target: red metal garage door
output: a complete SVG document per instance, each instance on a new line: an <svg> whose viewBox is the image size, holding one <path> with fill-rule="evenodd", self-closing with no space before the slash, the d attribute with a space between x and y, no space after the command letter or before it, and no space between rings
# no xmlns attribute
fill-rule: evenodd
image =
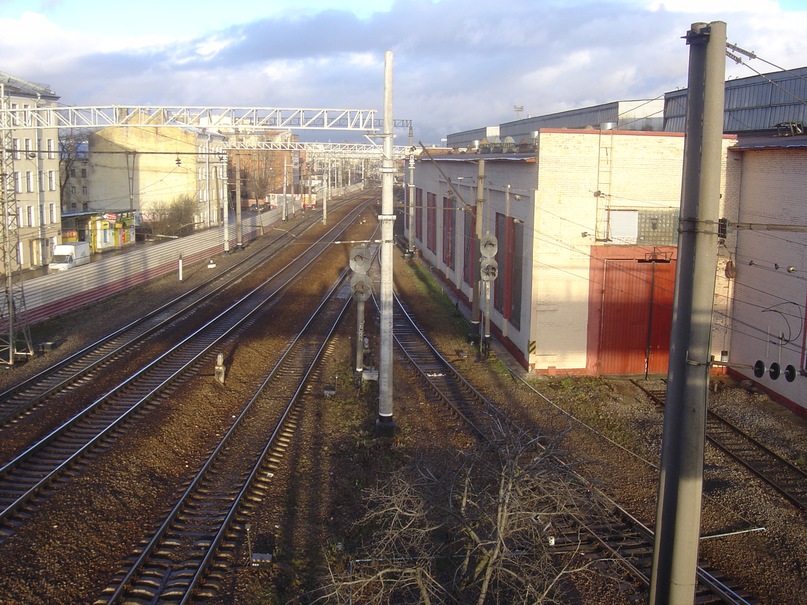
<svg viewBox="0 0 807 605"><path fill-rule="evenodd" d="M600 374L666 374L667 370L676 262L643 262L635 260L605 260L604 283L599 354Z"/></svg>

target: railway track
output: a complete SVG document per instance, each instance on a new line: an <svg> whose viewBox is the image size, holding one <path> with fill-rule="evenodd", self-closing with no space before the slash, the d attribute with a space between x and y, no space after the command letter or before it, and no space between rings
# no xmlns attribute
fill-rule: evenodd
<svg viewBox="0 0 807 605"><path fill-rule="evenodd" d="M240 511L247 509L262 497L286 449L293 440L300 409L313 397L311 384L316 381L316 363L329 349L329 342L351 299L351 293L345 272L314 313L257 390L221 441L177 500L166 518L142 544L118 573L113 582L95 601L96 605L133 602L152 603L191 603L196 599L213 596L219 591L219 578L230 566Z"/></svg>
<svg viewBox="0 0 807 605"><path fill-rule="evenodd" d="M627 575L624 584L632 586L634 592L646 591L650 584L653 553L653 532L620 506L598 490L591 487L591 494L598 500L597 515L590 517L571 516L553 521L554 530L553 544L550 550L554 555L577 554L593 560L618 562ZM411 315L404 308L396 296L393 320L393 332L396 342L409 362L419 371L421 376L458 417L466 421L474 432L485 440L494 424L508 421L495 405L473 388L435 348L415 325ZM735 583L704 563L698 563L695 603L710 603L754 604L756 600ZM578 477L581 482L588 483L584 478Z"/></svg>
<svg viewBox="0 0 807 605"><path fill-rule="evenodd" d="M136 418L142 417L159 404L160 397L170 393L178 384L199 371L200 367L212 365L215 346L235 337L249 326L259 314L271 306L282 292L336 240L350 222L351 214L347 220L328 231L328 236L321 238L298 256L295 261L238 300L223 312L144 367L135 372L114 388L97 399L52 432L0 467L0 536L12 534L27 512L36 507L38 499L53 491L46 489L70 478L65 472L79 464L86 465L88 456L102 445L108 445Z"/></svg>
<svg viewBox="0 0 807 605"><path fill-rule="evenodd" d="M85 384L104 369L124 355L128 355L172 326L192 309L221 294L255 269L269 257L317 222L319 218L312 216L281 231L281 236L260 247L251 247L248 254L229 270L195 287L144 315L52 365L45 370L15 385L0 393L0 427L13 424L45 401L81 384Z"/></svg>
<svg viewBox="0 0 807 605"><path fill-rule="evenodd" d="M780 456L722 416L712 410L707 410L706 439L750 471L802 511L807 511L807 473ZM635 379L633 382L655 402L663 407L666 401L666 389L657 389L647 388Z"/></svg>

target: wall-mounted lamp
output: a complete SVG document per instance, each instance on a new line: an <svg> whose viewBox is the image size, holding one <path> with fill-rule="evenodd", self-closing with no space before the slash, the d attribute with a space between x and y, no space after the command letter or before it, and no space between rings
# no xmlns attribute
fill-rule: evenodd
<svg viewBox="0 0 807 605"><path fill-rule="evenodd" d="M514 224L524 224L524 222L522 219L514 218L512 219Z"/></svg>

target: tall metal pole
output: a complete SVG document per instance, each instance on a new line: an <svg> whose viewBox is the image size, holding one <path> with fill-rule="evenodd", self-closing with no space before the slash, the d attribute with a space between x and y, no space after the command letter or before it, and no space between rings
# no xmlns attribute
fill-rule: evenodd
<svg viewBox="0 0 807 605"><path fill-rule="evenodd" d="M209 162L210 155L209 150L210 136L208 133L205 145L205 187L207 202L207 227L210 228L214 223L212 219L211 197L212 199L210 183L211 181L210 168L210 160Z"/></svg>
<svg viewBox="0 0 807 605"><path fill-rule="evenodd" d="M241 183L240 160L240 154L236 149L235 154L235 177L236 181L235 188L236 220L236 245L237 249L241 249L243 246L243 237L242 233L243 227L242 219L241 196Z"/></svg>
<svg viewBox="0 0 807 605"><path fill-rule="evenodd" d="M481 157L478 162L477 188L475 216L475 243L473 252L471 256L472 296L471 331L470 336L472 340L481 339L481 324L480 319L481 315L480 304L481 300L480 252L483 229L484 186L485 180L485 161Z"/></svg>
<svg viewBox="0 0 807 605"><path fill-rule="evenodd" d="M694 599L700 528L705 431L710 362L710 342L718 242L717 233L723 126L723 108L725 80L726 24L722 22L694 23L687 35L690 52L687 117L676 279L657 509L650 605L691 605Z"/></svg>
<svg viewBox="0 0 807 605"><path fill-rule="evenodd" d="M330 197L331 185L331 162L329 157L328 162L328 181L327 194L323 197L322 212L322 224L325 225L327 224L327 218L328 198Z"/></svg>
<svg viewBox="0 0 807 605"><path fill-rule="evenodd" d="M408 169L409 167L408 192L408 223L409 227L408 242L408 255L413 256L415 247L414 245L415 195L415 184L414 180L415 172L415 161L413 137L413 130L411 126L409 128L409 143L410 151Z"/></svg>
<svg viewBox="0 0 807 605"><path fill-rule="evenodd" d="M226 176L227 166L226 157L222 157L214 169L216 172L216 188L217 196L221 203L222 207L223 247L224 252L229 252L230 248L229 241L229 205L227 179Z"/></svg>
<svg viewBox="0 0 807 605"><path fill-rule="evenodd" d="M282 216L287 218L288 214L288 209L287 186L287 163L285 155L284 156L283 179L283 205Z"/></svg>
<svg viewBox="0 0 807 605"><path fill-rule="evenodd" d="M393 203L394 169L393 157L392 78L393 64L392 51L385 51L384 88L383 147L381 213L379 217L381 232L380 332L379 405L377 428L384 433L389 433L394 430L392 377L393 331L393 272L394 224L395 217Z"/></svg>

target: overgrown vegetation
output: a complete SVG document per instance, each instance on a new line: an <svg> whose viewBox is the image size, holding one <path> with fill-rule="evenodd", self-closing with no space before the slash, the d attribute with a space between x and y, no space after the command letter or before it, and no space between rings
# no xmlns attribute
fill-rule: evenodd
<svg viewBox="0 0 807 605"><path fill-rule="evenodd" d="M452 603L481 605L485 603L563 603L562 577L588 567L574 557L554 557L549 550L556 538L568 541L567 552L574 552L577 540L560 530L571 516L583 515L592 504L587 491L536 438L511 426L500 425L495 438L476 449L417 459L380 480L378 484L365 490L365 513L355 528L362 544L352 553L330 553L332 582L318 592L317 602L380 605L384 603Z"/></svg>
<svg viewBox="0 0 807 605"><path fill-rule="evenodd" d="M197 204L195 197L187 195L182 195L169 202L157 202L150 206L148 213L144 213L141 230L151 234L156 237L162 236L175 237L189 234L194 230L196 218Z"/></svg>

